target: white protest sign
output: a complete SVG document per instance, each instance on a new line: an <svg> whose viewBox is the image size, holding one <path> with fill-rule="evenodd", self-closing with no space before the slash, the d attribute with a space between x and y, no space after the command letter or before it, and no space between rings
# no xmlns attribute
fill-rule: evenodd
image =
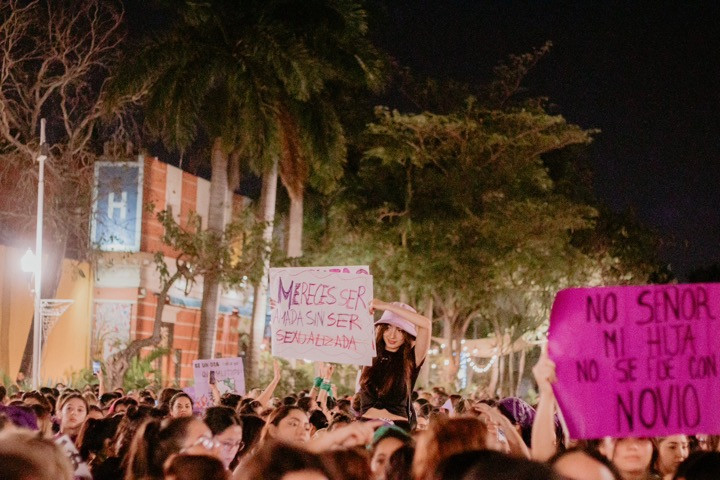
<svg viewBox="0 0 720 480"><path fill-rule="evenodd" d="M93 479L89 468L86 462L82 460L81 456L75 445L68 435L61 435L55 439L55 443L60 447L63 452L68 458L73 469L73 474L74 478L89 479Z"/></svg>
<svg viewBox="0 0 720 480"><path fill-rule="evenodd" d="M272 349L273 355L279 357L362 365L370 365L376 353L374 338L374 320L368 309L373 297L372 276L368 274L368 267L308 267L271 269L270 282ZM346 268L351 271L365 270L360 273L342 273Z"/></svg>
<svg viewBox="0 0 720 480"><path fill-rule="evenodd" d="M201 410L213 405L213 400L211 392L211 384L215 385L220 395L227 393L236 393L241 395L245 395L245 383L243 362L242 358L226 358L204 359L193 361L194 381L195 407Z"/></svg>

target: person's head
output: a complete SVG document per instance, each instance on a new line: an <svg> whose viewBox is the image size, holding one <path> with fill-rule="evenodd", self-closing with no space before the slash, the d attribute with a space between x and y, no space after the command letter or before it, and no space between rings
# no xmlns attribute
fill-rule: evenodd
<svg viewBox="0 0 720 480"><path fill-rule="evenodd" d="M215 407L210 407L206 410L203 420L209 428L215 439L219 442L221 459L224 465L228 469L235 466L234 462L239 451L244 447L243 440L243 432L241 419L231 407L217 406Z"/></svg>
<svg viewBox="0 0 720 480"><path fill-rule="evenodd" d="M164 480L228 480L230 475L220 460L214 457L206 455L191 455L181 454L173 457L168 461L164 471Z"/></svg>
<svg viewBox="0 0 720 480"><path fill-rule="evenodd" d="M654 448L652 440L648 438L641 438L625 437L616 440L610 458L620 473L623 478L633 478L640 475L646 474L650 471Z"/></svg>
<svg viewBox="0 0 720 480"><path fill-rule="evenodd" d="M313 409L316 409L317 405L312 397L306 396L308 397L303 397L299 398L296 405L304 410L309 414Z"/></svg>
<svg viewBox="0 0 720 480"><path fill-rule="evenodd" d="M500 401L497 405L498 410L509 419L521 435L525 444L529 447L531 446L531 433L536 411L525 401L517 397L507 397Z"/></svg>
<svg viewBox="0 0 720 480"><path fill-rule="evenodd" d="M673 435L665 437L659 437L655 440L657 447L657 457L654 463L655 470L661 475L665 475L674 474L678 467L689 455L689 438L685 435Z"/></svg>
<svg viewBox="0 0 720 480"><path fill-rule="evenodd" d="M76 436L86 418L88 410L88 405L82 394L72 393L72 394L62 397L59 404L60 428L60 433L67 434L71 436Z"/></svg>
<svg viewBox="0 0 720 480"><path fill-rule="evenodd" d="M369 480L371 477L371 472L368 460L368 455L367 450L361 447L346 449L338 449L325 452L322 454L321 458L329 474L329 478L348 480Z"/></svg>
<svg viewBox="0 0 720 480"><path fill-rule="evenodd" d="M53 420L49 408L38 404L31 405L31 407L36 416L38 429L40 433L48 438L52 437L53 433L52 429L53 427Z"/></svg>
<svg viewBox="0 0 720 480"><path fill-rule="evenodd" d="M174 394L169 403L170 412L170 416L174 418L189 417L193 415L193 402L190 396L187 393L182 392Z"/></svg>
<svg viewBox="0 0 720 480"><path fill-rule="evenodd" d="M436 472L430 472L428 477L437 480L473 480L482 479L505 480L560 480L559 476L554 473L547 465L522 458L513 457L503 453L491 450L477 450L475 451L467 451L449 456L443 460Z"/></svg>
<svg viewBox="0 0 720 480"><path fill-rule="evenodd" d="M698 451L691 454L680 464L675 473L673 480L717 480L720 469L720 452L714 451Z"/></svg>
<svg viewBox="0 0 720 480"><path fill-rule="evenodd" d="M405 480L412 477L412 464L415 453L415 448L410 444L406 443L392 453L386 462L384 472L384 480Z"/></svg>
<svg viewBox="0 0 720 480"><path fill-rule="evenodd" d="M4 480L73 480L73 472L69 461L62 449L51 440L40 437L33 432L25 430L0 431L0 476Z"/></svg>
<svg viewBox="0 0 720 480"><path fill-rule="evenodd" d="M108 449L112 439L115 435L122 418L118 416L99 419L88 418L84 423L79 432L76 442L79 452L83 460L87 461L98 456L102 457L109 453Z"/></svg>
<svg viewBox="0 0 720 480"><path fill-rule="evenodd" d="M262 441L270 439L293 444L302 444L309 440L310 427L308 417L304 410L296 406L290 406L284 405L274 410L268 418L262 433Z"/></svg>
<svg viewBox="0 0 720 480"><path fill-rule="evenodd" d="M261 435L261 433L265 425L265 421L257 415L252 414L240 415L243 433L242 434L242 439L244 443L244 447L239 451L238 458L240 458L253 451L259 442Z"/></svg>
<svg viewBox="0 0 720 480"><path fill-rule="evenodd" d="M120 395L113 392L106 392L108 393L103 393L99 398L100 407L103 408L109 408L109 407L112 403L114 401L119 398L120 398Z"/></svg>
<svg viewBox="0 0 720 480"><path fill-rule="evenodd" d="M476 417L456 417L454 418L440 418L430 424L428 429L420 435L417 441L416 454L413 464L413 471L415 478L420 479L430 478L430 477L442 460L454 454L470 450L487 449L487 426Z"/></svg>
<svg viewBox="0 0 720 480"><path fill-rule="evenodd" d="M353 417L342 413L336 413L331 415L331 418L328 425L328 430L331 431L335 430L335 429L353 422Z"/></svg>
<svg viewBox="0 0 720 480"><path fill-rule="evenodd" d="M555 457L551 462L553 470L569 480L621 480L620 474L612 463L606 457L596 450L587 450L579 448L573 448L563 452Z"/></svg>
<svg viewBox="0 0 720 480"><path fill-rule="evenodd" d="M382 340L382 346L386 351L393 352L397 351L405 345L412 346L417 335L417 329L414 324L393 312L389 310L385 310L380 318L376 323L377 333L376 342L379 346L379 340ZM400 302L393 302L392 305L399 306L416 314L416 310L408 305Z"/></svg>
<svg viewBox="0 0 720 480"><path fill-rule="evenodd" d="M12 403L7 406L0 406L0 413L10 422L5 425L13 425L13 426L30 430L37 430L39 429L37 416L32 407L25 405L20 401L20 405L12 405Z"/></svg>
<svg viewBox="0 0 720 480"><path fill-rule="evenodd" d="M242 399L241 395L233 393L227 393L223 394L220 400L220 404L223 406L226 406L236 410Z"/></svg>
<svg viewBox="0 0 720 480"><path fill-rule="evenodd" d="M49 410L52 408L46 397L38 391L33 390L28 392L23 393L21 398L24 403L29 406L35 405L39 405L45 407Z"/></svg>
<svg viewBox="0 0 720 480"><path fill-rule="evenodd" d="M336 401L335 409L334 407L333 411L337 412L341 412L352 416L352 403L349 399L341 398Z"/></svg>
<svg viewBox="0 0 720 480"><path fill-rule="evenodd" d="M392 425L385 425L376 430L371 444L372 448L372 455L370 465L374 479L381 480L385 479L385 467L389 458L396 450L409 443L411 439L407 432L399 428Z"/></svg>
<svg viewBox="0 0 720 480"><path fill-rule="evenodd" d="M240 407L239 413L244 414L251 414L260 415L264 410L263 405L258 401L250 399L252 400L245 404Z"/></svg>
<svg viewBox="0 0 720 480"><path fill-rule="evenodd" d="M125 413L130 406L138 406L138 401L133 398L128 396L124 396L114 400L109 408L108 415L112 415L121 413Z"/></svg>
<svg viewBox="0 0 720 480"><path fill-rule="evenodd" d="M311 427L311 431L310 433L311 437L317 431L328 427L328 421L326 415L320 410L316 408L309 416L309 420Z"/></svg>
<svg viewBox="0 0 720 480"><path fill-rule="evenodd" d="M161 421L154 419L146 420L138 430L131 442L127 460L127 478L162 478L164 465L170 456L190 450L198 444L203 444L207 441L212 441L212 434L206 424L195 417L183 417L179 418L171 418ZM207 453L217 456L217 449L210 448ZM198 452L192 451L193 454Z"/></svg>
<svg viewBox="0 0 720 480"><path fill-rule="evenodd" d="M253 461L248 463L243 469L236 474L235 480L254 480L258 479L269 480L328 480L330 477L327 470L320 457L299 447L280 442L268 442L260 447L253 457Z"/></svg>
<svg viewBox="0 0 720 480"><path fill-rule="evenodd" d="M166 387L161 390L158 395L158 405L169 405L170 401L175 394L183 392L181 390L176 388L170 387Z"/></svg>

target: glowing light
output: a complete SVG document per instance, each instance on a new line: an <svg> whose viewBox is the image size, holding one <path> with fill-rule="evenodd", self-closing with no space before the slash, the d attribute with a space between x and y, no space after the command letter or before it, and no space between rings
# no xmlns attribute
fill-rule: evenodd
<svg viewBox="0 0 720 480"><path fill-rule="evenodd" d="M468 358L468 365L472 368L474 372L479 374L486 373L494 364L497 360L498 356L494 355L490 360L484 367L480 367L472 360Z"/></svg>
<svg viewBox="0 0 720 480"><path fill-rule="evenodd" d="M37 259L32 250L28 249L21 259L21 268L23 272L30 273L34 273L37 268Z"/></svg>

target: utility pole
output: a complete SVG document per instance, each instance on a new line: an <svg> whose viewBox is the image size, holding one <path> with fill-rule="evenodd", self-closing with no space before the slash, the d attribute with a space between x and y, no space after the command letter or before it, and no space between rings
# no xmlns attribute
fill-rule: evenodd
<svg viewBox="0 0 720 480"><path fill-rule="evenodd" d="M43 255L42 251L43 241L44 173L44 165L48 155L48 150L46 142L45 132L46 120L41 118L40 131L40 150L37 157L39 164L38 187L37 215L36 234L36 269L34 274L35 284L34 299L33 340L32 385L37 391L40 387L40 374L42 331L43 318L42 313L42 265Z"/></svg>

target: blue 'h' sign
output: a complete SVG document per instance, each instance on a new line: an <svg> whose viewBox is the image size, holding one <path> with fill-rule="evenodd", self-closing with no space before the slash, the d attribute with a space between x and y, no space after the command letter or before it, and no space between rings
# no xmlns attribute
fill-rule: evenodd
<svg viewBox="0 0 720 480"><path fill-rule="evenodd" d="M95 167L95 193L93 213L91 228L91 241L95 247L103 251L139 252L140 246L142 208L143 164L140 157L139 162L96 162Z"/></svg>

